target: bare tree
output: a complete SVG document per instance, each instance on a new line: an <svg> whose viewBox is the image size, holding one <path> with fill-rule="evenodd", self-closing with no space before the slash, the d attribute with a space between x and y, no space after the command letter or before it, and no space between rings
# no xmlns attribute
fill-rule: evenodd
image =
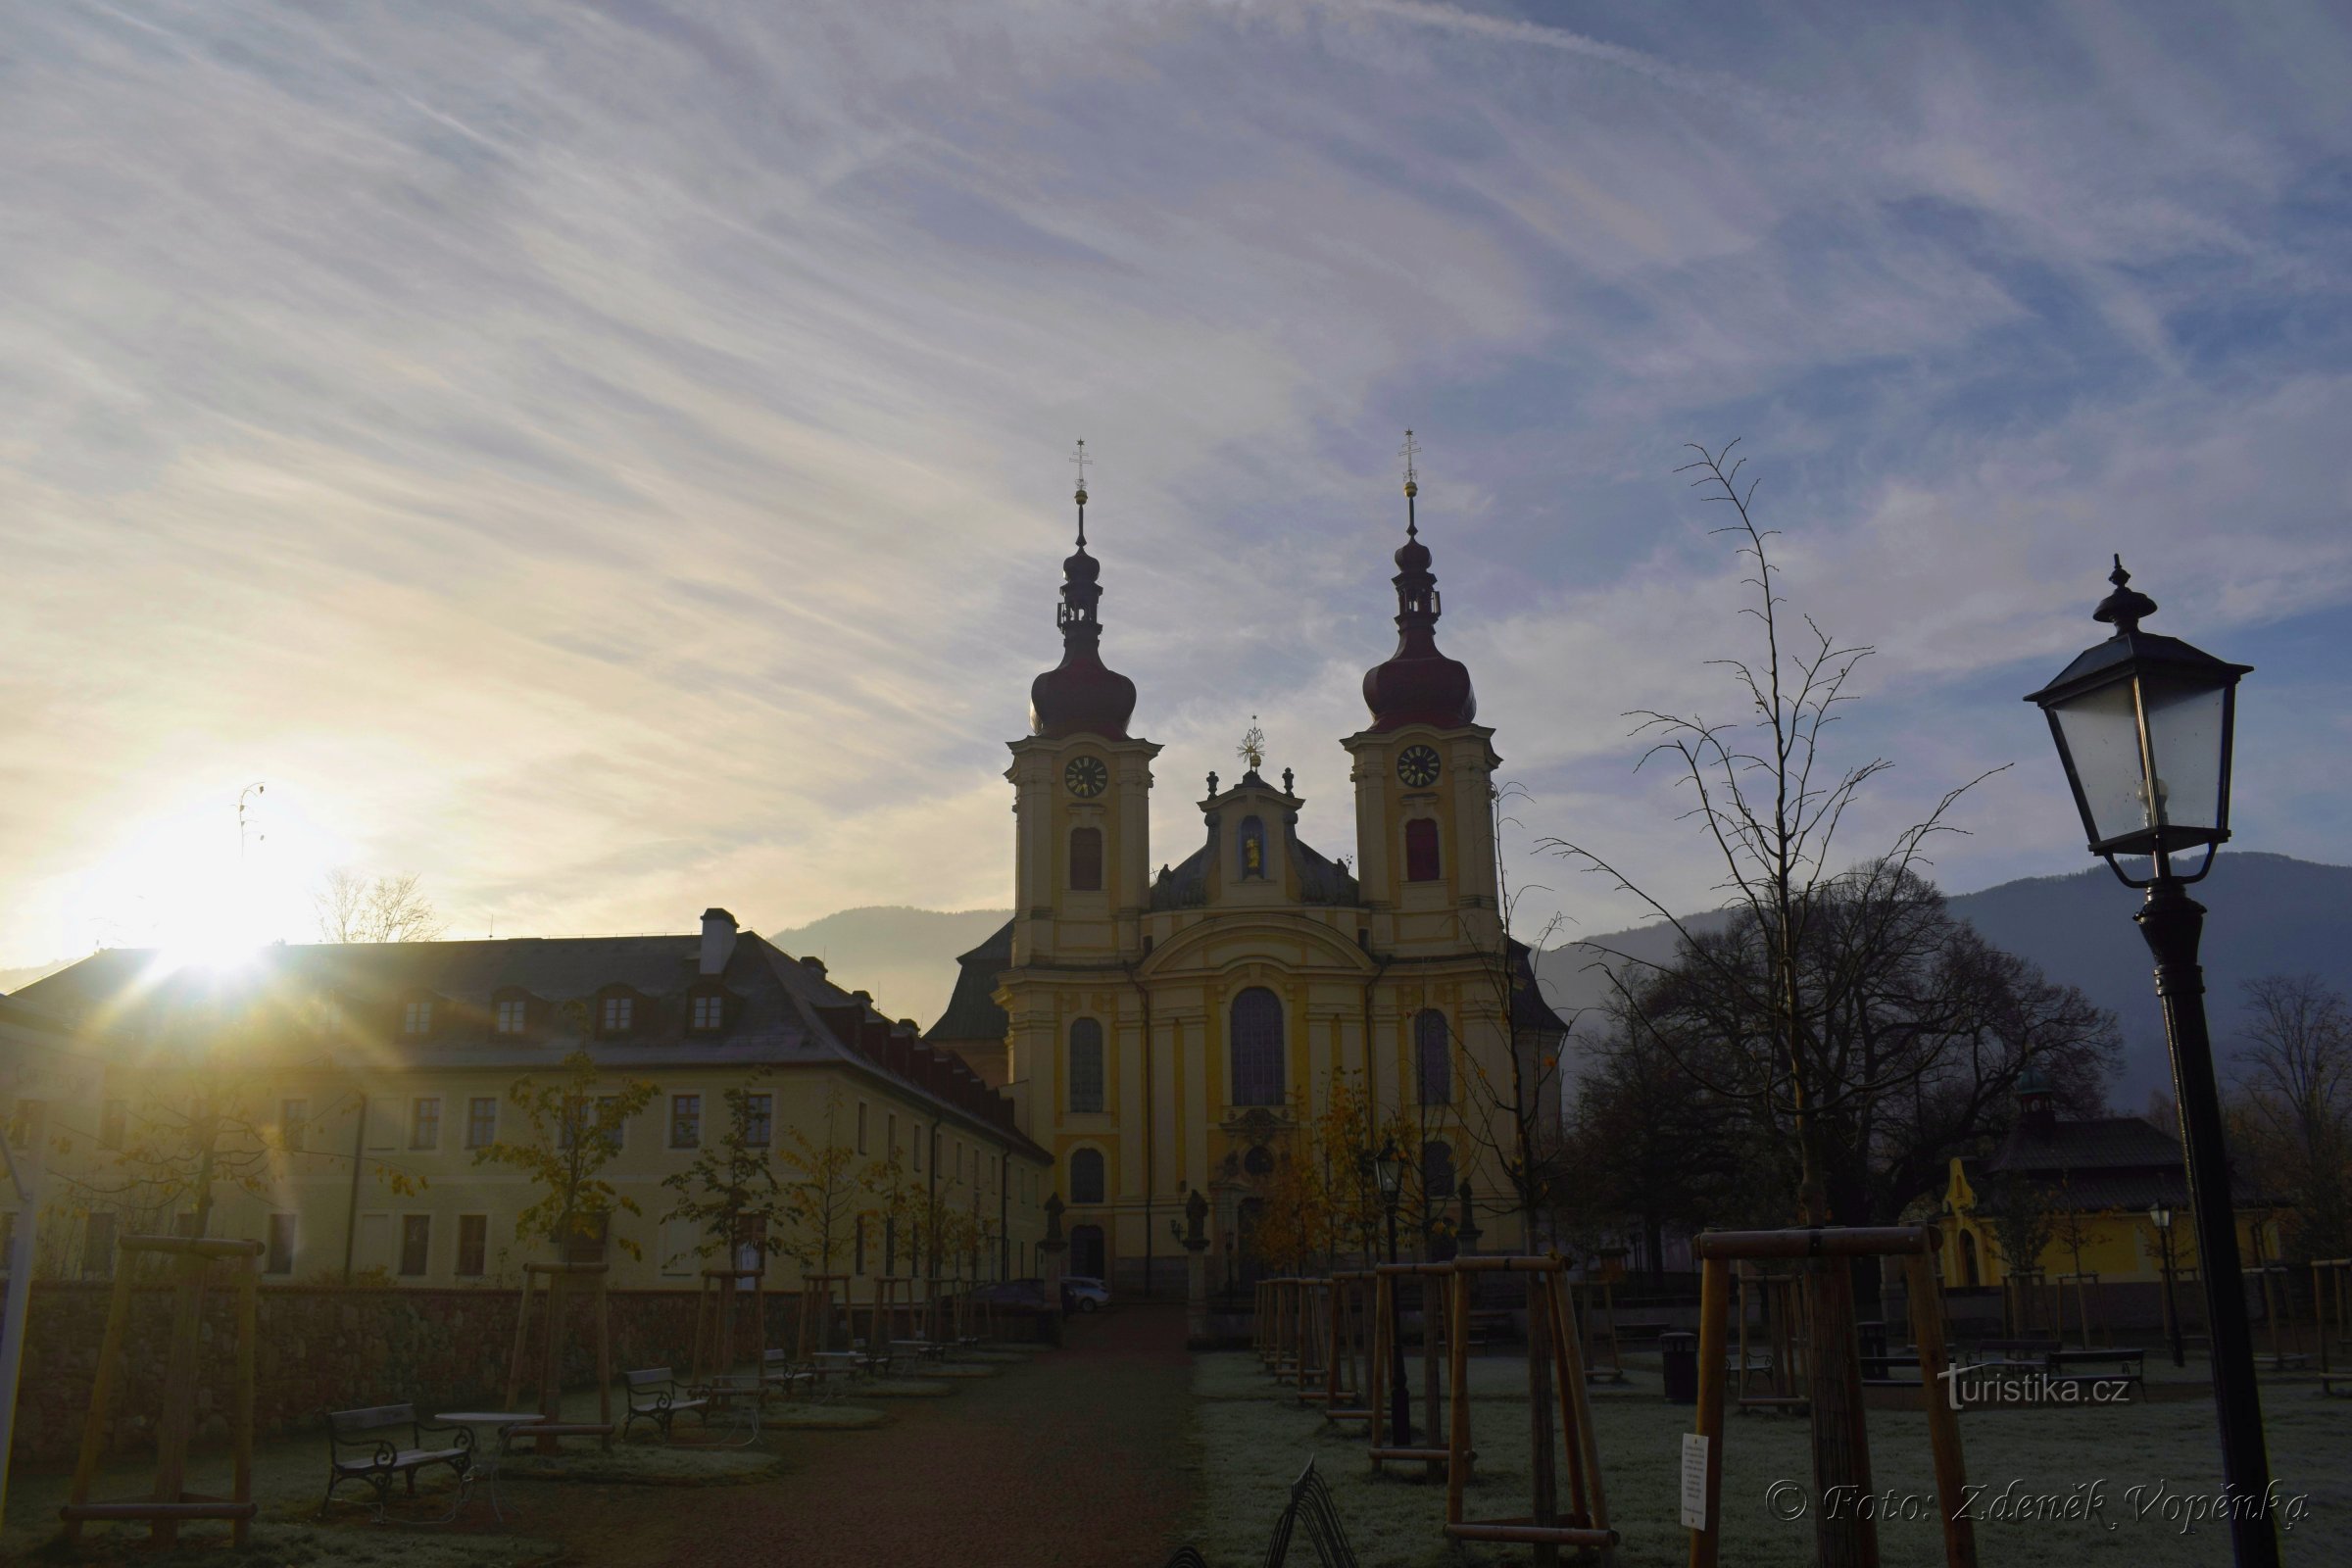
<svg viewBox="0 0 2352 1568"><path fill-rule="evenodd" d="M1729 673L1742 717L1733 722L1647 710L1635 712L1636 734L1654 738L1642 760L1665 760L1693 800L1689 811L1723 866L1726 904L1744 915L1760 963L1721 962L1679 914L1642 889L1615 860L1583 842L1547 840L1554 852L1612 880L1675 928L1682 951L1715 971L1715 981L1757 1024L1768 1047L1752 1079L1715 1087L1767 1107L1789 1130L1802 1221L1818 1225L1833 1220L1825 1185L1833 1145L1825 1115L1865 1106L1912 1078L1908 1062L1885 1073L1838 1055L1824 1025L1833 999L1809 981L1801 958L1838 872L1833 857L1844 816L1888 759L1838 763L1825 746L1826 732L1853 697L1848 688L1872 648L1832 638L1808 615L1789 625L1767 543L1778 532L1761 527L1752 510L1754 484L1739 485L1745 459L1728 462L1736 442L1715 453L1693 444L1692 486L1734 514L1723 527L1749 567L1753 601L1740 612L1754 619L1761 647L1751 656L1710 662ZM1852 1269L1816 1269L1809 1362L1815 1487L1870 1490L1868 1453L1855 1440ZM1951 807L1979 778L1948 791L1871 863L1877 876L1903 876L1919 864ZM1868 1555L1869 1524L1823 1511L1816 1516L1816 1549L1824 1565L1861 1563ZM1623 975L1659 966L1588 944Z"/></svg>
<svg viewBox="0 0 2352 1568"><path fill-rule="evenodd" d="M1832 858L1842 819L1870 779L1893 764L1884 757L1840 764L1825 750L1825 733L1853 696L1847 688L1873 648L1837 641L1807 614L1800 636L1788 626L1768 545L1779 532L1761 527L1751 509L1755 483L1737 485L1745 459L1724 466L1737 442L1683 466L1710 501L1731 507L1736 520L1722 527L1750 565L1754 601L1740 612L1757 621L1760 655L1709 662L1728 672L1748 716L1729 723L1648 710L1635 710L1636 734L1654 737L1640 765L1663 759L1694 799L1689 811L1725 869L1718 887L1755 944L1751 955L1707 941L1612 859L1584 843L1549 838L1544 847L1612 880L1675 929L1678 960L1697 964L1766 1038L1761 1076L1749 1083L1715 1087L1767 1104L1789 1128L1801 1198L1812 1223L1827 1221L1825 1116L1867 1102L1910 1081L1910 1064L1876 1073L1840 1055L1823 1023L1836 1004L1836 973L1807 974L1803 952L1832 902L1859 876L1897 884L1925 862L1925 847L1938 833L1963 831L1944 820L1955 801L1997 768L1944 792L1925 817L1898 832L1889 848L1854 873L1835 869ZM1619 966L1612 972L1621 1001L1642 1004L1628 979L1664 966L1593 943L1585 949ZM1849 899L1892 920L1899 901Z"/></svg>
<svg viewBox="0 0 2352 1568"><path fill-rule="evenodd" d="M312 894L319 939L335 944L429 941L439 938L446 926L428 899L419 891L417 874L384 875L370 879L343 866L328 872Z"/></svg>
<svg viewBox="0 0 2352 1568"><path fill-rule="evenodd" d="M2251 1155L2266 1184L2288 1200L2296 1219L2288 1246L2298 1259L2341 1256L2352 1250L2352 1008L2342 994L2312 975L2270 975L2247 981L2244 990L2251 1014L2235 1055L2236 1120L2250 1134Z"/></svg>

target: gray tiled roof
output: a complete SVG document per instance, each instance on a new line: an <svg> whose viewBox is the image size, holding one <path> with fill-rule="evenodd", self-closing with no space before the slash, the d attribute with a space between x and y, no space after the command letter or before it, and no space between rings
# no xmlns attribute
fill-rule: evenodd
<svg viewBox="0 0 2352 1568"><path fill-rule="evenodd" d="M1009 920L977 947L958 956L959 971L952 997L941 1016L923 1035L927 1042L1004 1041L1006 1037L1010 1020L993 999L1001 974L1011 965L1013 920Z"/></svg>
<svg viewBox="0 0 2352 1568"><path fill-rule="evenodd" d="M928 1062L910 1034L812 968L745 930L717 980L727 999L724 1026L712 1033L689 1030L691 998L700 988L701 935L272 946L236 969L162 968L150 950L108 950L27 986L7 999L14 1009L86 1032L103 1031L122 1050L136 1052L198 1043L233 1026L267 1034L282 1045L315 1043L319 1060L357 1065L547 1067L584 1043L561 1007L621 990L635 1000L631 1029L584 1041L600 1064L642 1069L669 1064L829 1065L892 1080L897 1090L997 1138L1033 1149L1003 1120L1005 1105L957 1063ZM497 1002L525 999L530 1023L520 1036L495 1031ZM419 1039L401 1031L406 1002L431 1000L433 1028Z"/></svg>

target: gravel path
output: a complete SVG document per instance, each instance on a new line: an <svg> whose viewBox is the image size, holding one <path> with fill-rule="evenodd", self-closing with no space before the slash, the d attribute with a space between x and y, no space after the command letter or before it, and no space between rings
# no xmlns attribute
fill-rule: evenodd
<svg viewBox="0 0 2352 1568"><path fill-rule="evenodd" d="M784 1448L785 1473L773 1483L707 1490L532 1486L523 1499L529 1517L565 1541L571 1561L589 1568L749 1561L845 1568L920 1563L935 1568L1001 1568L1021 1563L1072 1568L1157 1568L1172 1550L1198 1488L1182 1308L1133 1307L1071 1323L1064 1348L1045 1351L997 1378L967 1382L949 1399L892 1401L892 1423L875 1431L795 1434Z"/></svg>

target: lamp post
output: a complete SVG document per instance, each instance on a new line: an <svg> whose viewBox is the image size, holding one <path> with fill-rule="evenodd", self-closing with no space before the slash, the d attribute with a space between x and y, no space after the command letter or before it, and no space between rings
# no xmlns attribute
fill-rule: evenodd
<svg viewBox="0 0 2352 1568"><path fill-rule="evenodd" d="M1401 1292L1391 1290L1391 1421L1397 1446L1410 1446L1414 1441L1410 1421L1410 1406L1401 1335ZM1386 1140L1374 1162L1386 1216L1388 1261L1393 1265L1398 1261L1396 1224L1404 1172L1404 1160L1393 1138Z"/></svg>
<svg viewBox="0 0 2352 1568"><path fill-rule="evenodd" d="M2154 958L2156 987L2166 1022L2208 1321L2225 1482L2232 1498L2254 1500L2230 1512L2233 1556L2240 1568L2276 1568L2278 1544L2264 1501L2270 1480L2236 1237L2229 1165L2205 1010L2198 950L2205 910L2184 890L2209 872L2218 845L2228 840L2235 687L2250 666L2226 662L2179 640L2139 630L2158 606L2132 588L2118 556L2110 580L2115 588L2093 613L2116 633L2081 655L2051 683L2027 698L2044 710L2093 854L2102 857L2125 884L2147 895L2135 919ZM2147 858L2149 875L2133 878L2118 858ZM2195 871L2183 875L2174 861L2203 850Z"/></svg>
<svg viewBox="0 0 2352 1568"><path fill-rule="evenodd" d="M2183 1338L2174 1289L2174 1259L2171 1230L2173 1215L2170 1209L2161 1204L2150 1206L2149 1216L2160 1240L2160 1258L2164 1291L2164 1313L2170 1336L2174 1362L2177 1368L2184 1366Z"/></svg>

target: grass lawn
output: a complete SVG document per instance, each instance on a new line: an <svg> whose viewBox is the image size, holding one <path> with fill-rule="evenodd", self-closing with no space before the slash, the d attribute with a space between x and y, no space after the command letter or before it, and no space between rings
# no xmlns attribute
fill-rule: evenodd
<svg viewBox="0 0 2352 1568"><path fill-rule="evenodd" d="M2219 1490L2219 1459L2210 1400L2193 1399L2110 1406L1969 1411L1961 1420L1970 1485L1981 1486L1976 1532L1985 1565L2206 1565L2230 1561L2226 1530L2209 1522L2182 1531L2179 1499ZM1457 1547L1444 1539L1445 1483L1400 1466L1376 1479L1364 1455L1360 1422L1345 1433L1284 1396L1250 1352L1204 1352L1194 1363L1202 1454L1203 1503L1195 1535L1211 1564L1258 1561L1292 1481L1310 1455L1331 1488L1351 1542L1367 1568L1442 1568L1527 1561L1526 1547ZM1694 1412L1663 1403L1653 1357L1646 1366L1630 1357L1625 1389L1594 1388L1593 1412L1611 1522L1621 1534L1620 1564L1658 1568L1686 1561L1689 1537L1679 1523L1680 1445ZM2309 1386L2283 1384L2263 1389L2272 1467L2283 1493L2305 1495L2307 1510L2282 1537L2285 1560L2318 1565L2352 1560L2352 1401L2321 1398ZM1812 1522L1778 1515L1810 1489L1807 1428L1801 1417L1727 1415L1722 1501L1726 1562L1743 1568L1799 1568L1812 1560ZM1473 1359L1471 1385L1477 1474L1467 1495L1471 1519L1528 1513L1529 1458L1524 1360L1508 1353ZM1911 1409L1870 1411L1874 1481L1881 1492L1916 1495L1925 1513L1880 1524L1881 1550L1888 1568L1932 1568L1942 1561L1924 1414ZM2096 1518L1999 1518L2003 1497L2086 1496L2096 1483L2103 1502ZM1421 1376L1417 1355L1408 1369L1416 1392Z"/></svg>
<svg viewBox="0 0 2352 1568"><path fill-rule="evenodd" d="M375 1524L358 1487L346 1487L329 1520L316 1521L326 1470L325 1442L315 1434L265 1442L256 1450L255 1496L260 1505L252 1555L233 1559L224 1552L229 1527L211 1523L184 1526L181 1549L162 1555L148 1553L146 1526L91 1525L79 1556L67 1556L55 1539L71 1477L62 1466L12 1474L6 1521L0 1523L0 1563L76 1561L140 1568L190 1568L197 1564L262 1568L515 1568L552 1562L561 1555L562 1512L535 1499L515 1511L516 1495L508 1494L508 1524L497 1525L479 1499L454 1525ZM763 1415L763 1442L747 1447L698 1447L691 1418L679 1426L684 1443L663 1446L641 1428L634 1440L604 1451L591 1439L566 1439L560 1457L540 1459L523 1446L506 1462L504 1476L528 1496L539 1493L527 1483L552 1479L600 1486L727 1486L761 1480L776 1473L780 1461L765 1435L805 1430L845 1430L884 1425L890 1418L884 1408L844 1399L770 1403ZM394 1517L414 1521L437 1520L448 1511L453 1482L445 1470L423 1475L414 1503L395 1492ZM140 1460L110 1466L95 1489L96 1497L114 1499L143 1496L152 1483L151 1463ZM231 1487L227 1453L200 1449L191 1456L188 1490L225 1495ZM952 1380L920 1381L896 1390L860 1381L845 1394L953 1395ZM598 1394L590 1388L566 1393L563 1413L571 1422L597 1419Z"/></svg>

